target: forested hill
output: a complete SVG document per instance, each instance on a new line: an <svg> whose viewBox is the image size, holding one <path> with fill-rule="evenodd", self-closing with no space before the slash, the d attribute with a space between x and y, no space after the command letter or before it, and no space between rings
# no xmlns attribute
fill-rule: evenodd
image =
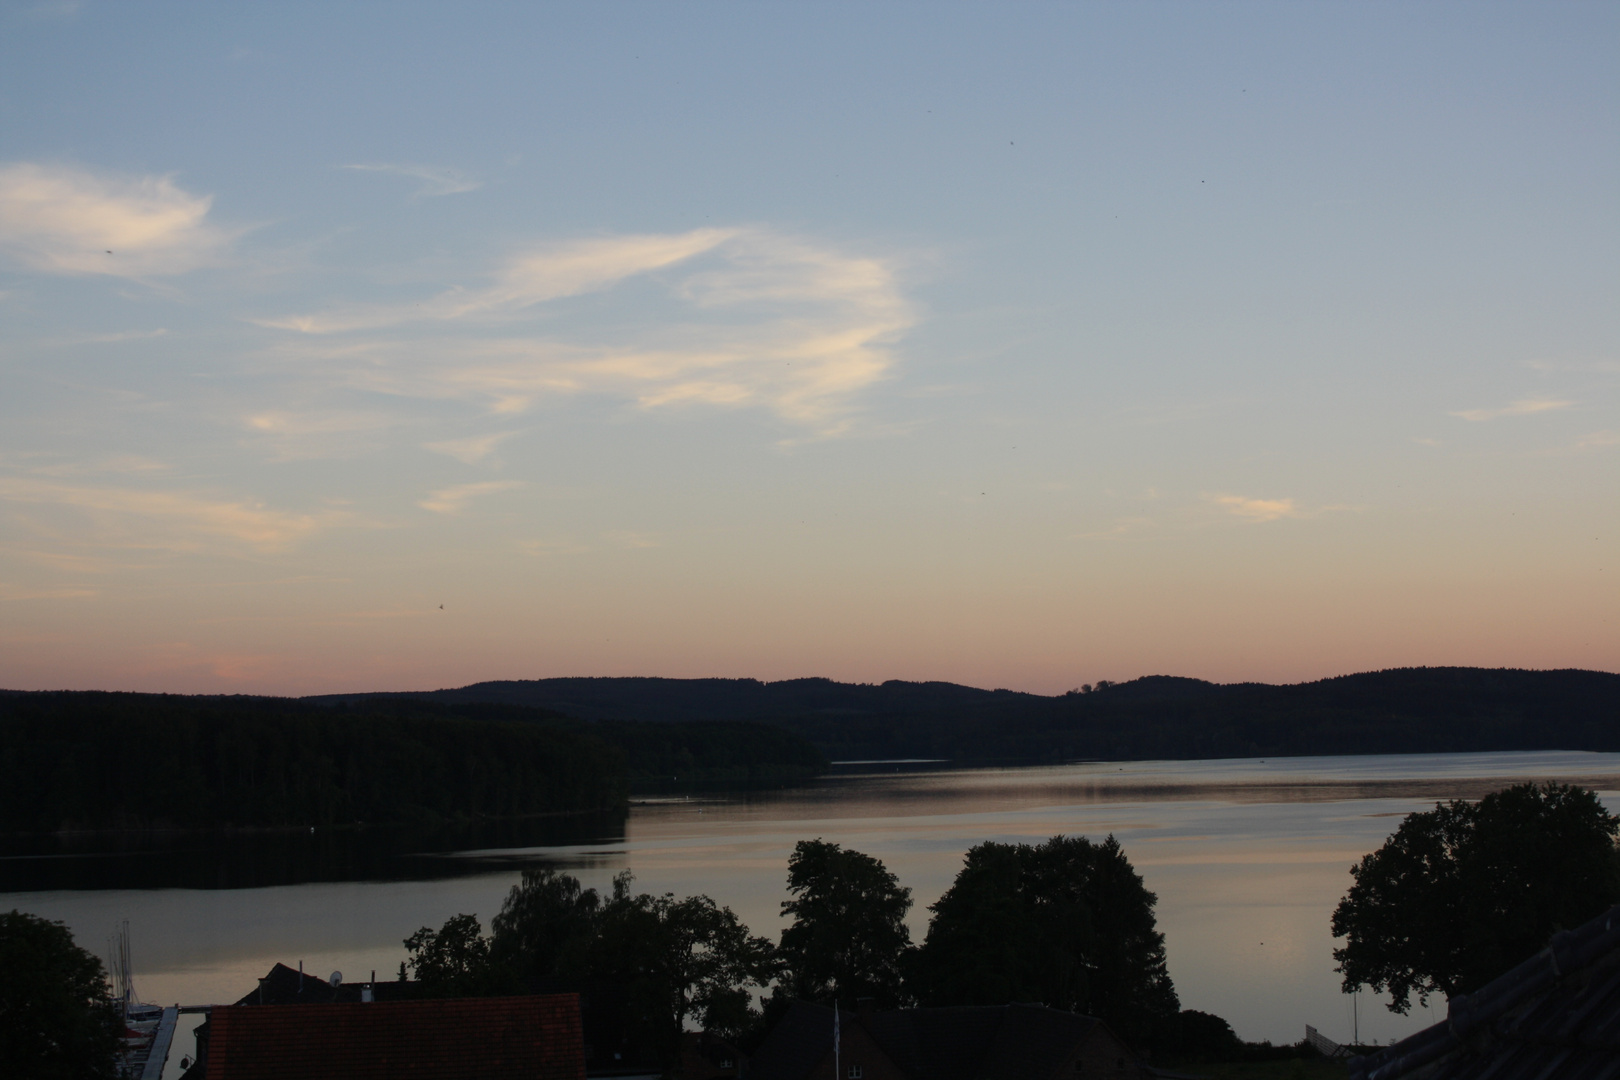
<svg viewBox="0 0 1620 1080"><path fill-rule="evenodd" d="M1620 750L1620 675L1603 672L1457 668L1409 668L1359 674L1294 685L1222 684L1160 675L1054 697L937 683L842 684L819 678L768 683L743 679L568 678L483 683L419 695L439 702L497 702L545 707L582 718L681 721L726 719L763 721L806 736L833 760L920 757L973 761L1175 758L1546 749Z"/></svg>
<svg viewBox="0 0 1620 1080"><path fill-rule="evenodd" d="M805 739L782 728L722 721L658 724L613 721L589 724L531 706L379 696L333 706L287 699L82 692L28 693L0 691L0 833L119 828L270 828L502 818L623 808L629 789L707 784L748 787L801 781L824 771L827 762Z"/></svg>

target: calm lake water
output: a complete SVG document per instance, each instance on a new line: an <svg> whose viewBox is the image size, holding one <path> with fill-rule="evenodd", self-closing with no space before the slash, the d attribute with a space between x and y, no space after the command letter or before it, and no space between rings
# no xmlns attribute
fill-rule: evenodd
<svg viewBox="0 0 1620 1080"><path fill-rule="evenodd" d="M1557 779L1596 788L1612 811L1620 808L1620 754L1549 752L1086 764L1002 769L922 770L867 764L798 789L762 794L641 799L622 817L527 823L433 833L391 831L218 839L160 838L45 840L0 849L0 910L20 909L67 922L83 946L102 953L117 923L129 919L139 994L146 1002L194 1004L235 1001L278 960L319 975L392 977L404 955L402 940L416 929L468 911L487 924L524 865L549 862L600 888L627 867L643 891L708 894L733 908L756 933L778 934L788 854L799 839L821 837L880 857L913 892L912 934L920 942L931 905L951 883L967 848L982 841L1039 841L1055 834L1116 836L1158 900L1170 969L1184 1006L1222 1015L1246 1040L1298 1041L1307 1023L1344 1042L1351 1036L1352 1005L1333 970L1329 914L1350 884L1349 867L1383 841L1404 815L1448 798L1473 798L1521 779ZM1435 1022L1444 1009L1398 1018L1365 992L1358 1002L1362 1038L1387 1042ZM182 1036L166 1076L193 1043Z"/></svg>

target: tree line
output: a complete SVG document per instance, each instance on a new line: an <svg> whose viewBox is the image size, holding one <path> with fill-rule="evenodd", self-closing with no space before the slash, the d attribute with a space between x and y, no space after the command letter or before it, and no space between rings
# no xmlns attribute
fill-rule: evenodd
<svg viewBox="0 0 1620 1080"><path fill-rule="evenodd" d="M537 989L613 990L624 995L631 1026L620 1037L657 1048L669 1066L688 1019L748 1048L795 999L851 1006L864 999L880 1007L980 1005L1032 1002L1099 1017L1130 1044L1160 1056L1234 1060L1287 1050L1241 1043L1223 1019L1180 1007L1154 915L1156 901L1116 840L1058 836L1040 844L982 843L970 849L953 883L933 906L924 941L914 945L906 921L912 894L877 858L819 839L798 842L788 861L784 914L792 920L775 943L751 934L732 911L707 897L634 894L629 873L618 876L607 898L550 868L527 869L508 895L486 938L475 916L458 914L437 931L424 927L405 942L415 977L426 995L514 993ZM1588 788L1524 782L1472 802L1457 800L1408 816L1385 844L1351 869L1352 885L1332 916L1332 931L1347 943L1334 951L1347 993L1365 986L1391 994L1393 1011L1406 1012L1412 995L1471 993L1544 947L1554 933L1579 926L1620 901L1620 822Z"/></svg>
<svg viewBox="0 0 1620 1080"><path fill-rule="evenodd" d="M636 894L629 873L617 876L607 897L550 867L525 870L484 934L475 915L455 915L437 930L425 926L406 941L409 973L427 997L566 989L619 997L624 1026L612 1036L632 1046L651 1046L672 1067L688 1020L748 1047L796 999L853 1007L864 999L879 1007L971 1005L1032 1001L1100 1017L1138 1046L1178 1043L1182 1016L1154 919L1155 900L1112 836L1101 842L1060 836L1038 845L985 843L972 848L952 888L934 906L924 942L914 945L906 921L912 894L877 858L819 839L798 842L788 860L786 914L791 920L777 943L751 933L730 909L702 896Z"/></svg>
<svg viewBox="0 0 1620 1080"><path fill-rule="evenodd" d="M971 761L1060 761L1554 749L1620 750L1620 675L1605 672L1457 668L1410 668L1364 673L1294 685L1218 684L1190 678L1154 676L1116 683L1105 680L1055 696L927 682L840 683L825 679L799 679L768 683L747 679L572 678L482 683L420 696L442 702L501 702L557 709L582 718L681 721L726 719L765 722L802 735L833 760L921 757Z"/></svg>
<svg viewBox="0 0 1620 1080"><path fill-rule="evenodd" d="M0 832L135 828L280 828L501 818L615 809L625 806L631 786L716 783L755 786L803 779L824 769L826 760L800 736L760 725L709 722L675 726L627 723L588 724L545 710L515 706L386 698L333 708L284 699L85 692L0 693Z"/></svg>

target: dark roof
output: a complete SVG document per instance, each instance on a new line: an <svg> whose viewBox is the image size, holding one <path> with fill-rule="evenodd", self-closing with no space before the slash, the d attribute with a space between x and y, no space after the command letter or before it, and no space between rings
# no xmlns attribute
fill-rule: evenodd
<svg viewBox="0 0 1620 1080"><path fill-rule="evenodd" d="M206 1080L338 1080L398 1080L471 1080L585 1080L578 1000L573 994L543 997L486 998L383 1003L216 1007L211 1015Z"/></svg>
<svg viewBox="0 0 1620 1080"><path fill-rule="evenodd" d="M1548 947L1474 993L1449 999L1448 1018L1374 1055L1350 1059L1350 1080L1523 1080L1555 1076L1563 1080L1596 1080L1620 1077L1620 909L1618 905L1579 928L1555 936Z"/></svg>
<svg viewBox="0 0 1620 1080"><path fill-rule="evenodd" d="M833 1009L797 1000L775 1025L750 1059L749 1073L752 1080L801 1080L831 1047Z"/></svg>
<svg viewBox="0 0 1620 1080"><path fill-rule="evenodd" d="M276 963L259 986L236 1001L235 1005L260 1005L323 1004L337 1002L360 1002L362 990L368 986L373 987L375 1002L415 997L418 985L391 980L380 980L374 983L360 982L344 982L335 988L325 979Z"/></svg>
<svg viewBox="0 0 1620 1080"><path fill-rule="evenodd" d="M1037 1005L1016 1004L1003 1006L974 1006L843 1013L840 1022L846 1032L859 1024L911 1080L1025 1080L1050 1075L1101 1022L1092 1018ZM749 1074L752 1080L801 1080L832 1048L833 1009L804 1002L796 1002L751 1059Z"/></svg>

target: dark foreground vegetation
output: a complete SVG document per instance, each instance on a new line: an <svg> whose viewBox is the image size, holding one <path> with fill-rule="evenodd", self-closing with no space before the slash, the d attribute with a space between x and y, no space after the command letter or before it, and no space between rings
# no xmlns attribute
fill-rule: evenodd
<svg viewBox="0 0 1620 1080"><path fill-rule="evenodd" d="M548 708L582 718L656 721L759 720L805 736L831 759L941 758L967 762L1155 759L1556 749L1620 751L1620 675L1603 672L1457 668L1410 668L1359 674L1295 685L1227 684L1165 676L1099 684L1055 697L938 683L842 684L819 678L765 683L754 680L617 678L490 682L415 696L443 703L498 702Z"/></svg>
<svg viewBox="0 0 1620 1080"><path fill-rule="evenodd" d="M474 914L457 914L436 930L425 926L407 941L409 973L424 997L507 994L542 989L570 989L623 1002L619 1029L595 1036L623 1042L628 1055L644 1047L667 1069L678 1060L682 1028L689 1020L750 1050L795 999L851 1008L863 1000L880 1009L1035 1001L1101 1018L1132 1045L1162 1052L1242 1048L1223 1020L1182 1010L1165 966L1163 937L1155 927L1155 899L1112 836L1100 843L1060 836L1040 845L984 843L971 850L953 888L935 906L925 942L914 945L905 921L912 895L880 860L820 839L798 842L788 863L786 913L792 920L777 943L751 935L732 912L706 896L637 895L626 872L606 898L551 868L527 869L492 920L488 937Z"/></svg>
<svg viewBox="0 0 1620 1080"><path fill-rule="evenodd" d="M1027 1001L1100 1018L1148 1061L1223 1080L1322 1080L1345 1075L1343 1062L1323 1059L1313 1047L1243 1043L1221 1016L1180 1008L1155 918L1156 901L1116 841L1057 836L1040 845L985 842L969 850L951 887L934 903L924 941L913 944L906 921L912 894L877 858L820 839L799 841L788 860L784 914L792 919L777 942L752 934L731 910L708 897L636 894L628 871L616 878L607 897L550 867L526 869L491 920L488 936L475 914L460 914L410 935L390 1000L576 991L592 1003L587 1036L628 1066L679 1074L683 1030L692 1023L751 1054L795 1000L854 1007L965 1006ZM1364 859L1333 919L1334 934L1349 941L1336 955L1348 991L1362 985L1394 993L1394 1010L1405 1011L1411 994L1466 992L1498 976L1556 932L1584 922L1620 898L1619 823L1586 788L1521 783L1473 803L1457 801L1408 816L1384 846ZM100 963L76 947L63 926L16 912L0 917L0 970L22 973L0 1002L0 1041L42 1076L107 1075L111 1054L110 998Z"/></svg>
<svg viewBox="0 0 1620 1080"><path fill-rule="evenodd" d="M1609 813L1592 790L1571 785L1523 783L1489 794L1477 802L1457 800L1408 816L1387 842L1352 869L1353 885L1332 916L1333 934L1348 940L1333 953L1347 993L1365 986L1391 995L1390 1010L1406 1014L1413 994L1423 1003L1433 994L1449 998L1474 992L1544 948L1555 932L1575 929L1620 901L1620 819Z"/></svg>
<svg viewBox="0 0 1620 1080"><path fill-rule="evenodd" d="M1022 1000L1096 1017L1149 1060L1231 1080L1343 1076L1343 1062L1326 1060L1307 1043L1285 1046L1243 1043L1222 1017L1181 1007L1167 967L1163 936L1156 928L1156 901L1116 840L1057 836L1039 845L987 842L969 849L955 881L933 906L924 941L914 945L906 922L912 894L880 860L820 839L798 842L789 860L783 913L793 920L776 943L750 934L733 913L707 897L635 895L625 873L606 899L550 867L525 871L484 935L475 914L458 914L437 930L425 927L405 942L417 990L426 995L503 994L543 988L609 992L627 1006L613 1037L672 1067L688 1019L750 1051L794 1000L878 1007L998 1005ZM1408 816L1383 847L1365 857L1333 918L1333 933L1349 942L1335 953L1347 992L1363 986L1393 993L1392 1010L1406 1012L1410 995L1468 993L1543 948L1553 934L1581 925L1620 901L1619 823L1589 788L1526 783L1495 792L1476 803L1457 801Z"/></svg>
<svg viewBox="0 0 1620 1080"><path fill-rule="evenodd" d="M484 819L609 810L624 806L630 787L686 782L746 786L802 780L824 769L825 760L802 738L780 729L729 722L656 725L621 722L586 724L547 710L507 705L379 697L329 708L287 699L65 692L0 694L0 832L150 828L277 828Z"/></svg>
<svg viewBox="0 0 1620 1080"><path fill-rule="evenodd" d="M115 1074L114 1057L122 1027L103 966L95 956L76 944L66 925L14 910L0 916L0 1037L5 1075L40 1080L112 1080Z"/></svg>

